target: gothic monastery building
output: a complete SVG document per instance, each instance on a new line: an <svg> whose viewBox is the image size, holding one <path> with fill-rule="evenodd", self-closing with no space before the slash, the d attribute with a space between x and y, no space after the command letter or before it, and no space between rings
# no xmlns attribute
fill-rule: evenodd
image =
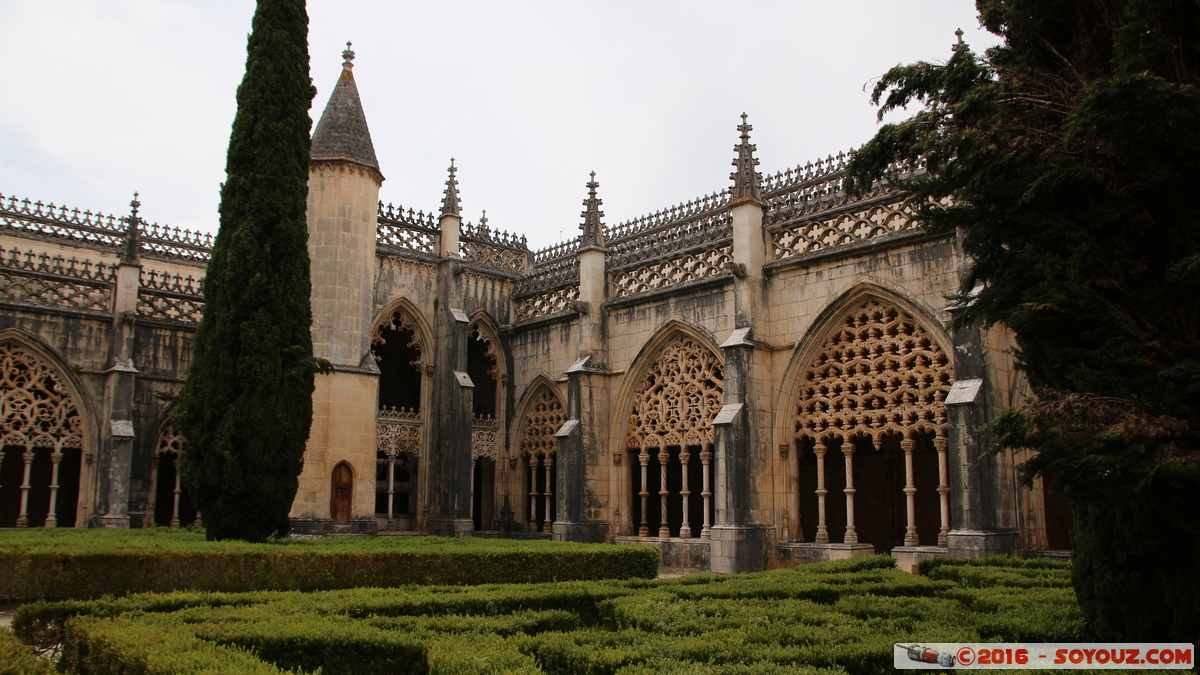
<svg viewBox="0 0 1200 675"><path fill-rule="evenodd" d="M761 176L744 114L730 188L614 226L605 226L595 174L588 183L579 237L535 252L520 237L462 220L453 161L438 214L379 203L382 168L375 154L347 54L343 71L313 135L308 204L314 351L334 364L334 373L317 376L311 434L291 516L300 533L401 531L655 545L666 567L730 572L891 551L905 565L933 556L1066 549L1064 507L1051 492L1020 487L1013 467L1021 454L982 455L988 440L978 427L1029 394L1009 355L1014 338L1003 326L947 329L955 311L946 298L957 291L968 262L954 233L931 235L919 229L904 195L883 186L863 198L842 193L843 156ZM145 223L137 210L122 218L0 195L0 527L136 527L189 525L201 520L179 483L175 465L188 444L166 421L182 383L200 310L211 237Z"/></svg>

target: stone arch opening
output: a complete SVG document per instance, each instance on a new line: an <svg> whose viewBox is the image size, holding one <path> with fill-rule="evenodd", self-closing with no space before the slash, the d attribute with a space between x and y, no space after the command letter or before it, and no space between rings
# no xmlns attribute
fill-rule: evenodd
<svg viewBox="0 0 1200 675"><path fill-rule="evenodd" d="M179 462L186 447L186 439L177 429L165 423L160 429L155 448L151 493L153 500L150 510L152 514L154 526L175 527L199 524L199 515L191 500L190 494L182 487L178 470Z"/></svg>
<svg viewBox="0 0 1200 675"><path fill-rule="evenodd" d="M550 533L557 514L554 493L557 478L555 434L566 420L566 411L559 396L545 384L538 389L528 407L521 425L520 452L526 490L529 497L527 515L527 530Z"/></svg>
<svg viewBox="0 0 1200 675"><path fill-rule="evenodd" d="M712 421L723 404L723 363L709 347L690 335L682 334L667 343L648 367L645 375L634 394L628 421L625 446L630 458L631 510L638 536L679 537L708 539L712 520L711 477L714 437Z"/></svg>
<svg viewBox="0 0 1200 675"><path fill-rule="evenodd" d="M422 380L425 350L421 333L415 321L404 309L399 308L389 314L375 326L372 337L371 350L380 371L379 386L379 404L382 409L416 411L421 409Z"/></svg>
<svg viewBox="0 0 1200 675"><path fill-rule="evenodd" d="M9 341L0 343L0 527L76 527L80 513L79 504L83 463L83 418L59 371L33 350L18 343Z"/></svg>
<svg viewBox="0 0 1200 675"><path fill-rule="evenodd" d="M800 539L818 543L871 544L883 552L899 546L945 545L949 527L949 500L945 398L953 382L952 359L936 338L912 315L893 302L871 297L856 302L838 314L804 369L794 407L793 437L799 468Z"/></svg>
<svg viewBox="0 0 1200 675"><path fill-rule="evenodd" d="M375 507L376 518L383 521L382 528L388 530L412 530L416 525L420 447L422 429L420 411L409 409L388 408L380 411L377 420L377 441Z"/></svg>
<svg viewBox="0 0 1200 675"><path fill-rule="evenodd" d="M474 385L473 394L473 413L476 418L489 418L494 419L498 417L497 393L500 376L500 367L498 354L490 334L477 322L471 324L467 348L467 373Z"/></svg>

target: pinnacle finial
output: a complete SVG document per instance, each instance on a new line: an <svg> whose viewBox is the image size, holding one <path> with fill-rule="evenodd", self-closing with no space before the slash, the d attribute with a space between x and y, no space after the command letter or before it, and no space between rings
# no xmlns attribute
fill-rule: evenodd
<svg viewBox="0 0 1200 675"><path fill-rule="evenodd" d="M487 224L488 220L486 214L486 208L482 212L479 223L479 229L483 231L488 231L488 226Z"/></svg>
<svg viewBox="0 0 1200 675"><path fill-rule="evenodd" d="M582 233L580 240L581 246L603 246L603 225L602 220L604 213L598 209L602 202L597 196L598 183L595 179L596 174L593 170L590 174L590 179L586 185L588 189L588 198L583 201L585 209L581 214L583 222L580 226Z"/></svg>
<svg viewBox="0 0 1200 675"><path fill-rule="evenodd" d="M961 28L957 28L955 32L956 38L956 44L951 48L955 51L957 51L963 47L964 43L963 38L964 32Z"/></svg>
<svg viewBox="0 0 1200 675"><path fill-rule="evenodd" d="M448 170L449 175L447 180L442 207L441 216L460 216L460 203L458 191L458 182L456 178L456 168L454 158L451 158Z"/></svg>
<svg viewBox="0 0 1200 675"><path fill-rule="evenodd" d="M141 203L138 198L139 194L136 190L130 203L131 210L130 215L126 219L127 225L124 250L122 256L122 262L129 264L139 264L138 260L140 249L140 224L141 220L138 214Z"/></svg>
<svg viewBox="0 0 1200 675"><path fill-rule="evenodd" d="M755 167L759 164L759 160L753 156L756 146L750 143L750 131L754 128L748 122L748 116L744 111L741 115L742 122L737 128L740 133L740 143L734 147L737 156L732 164L736 169L730 176L734 183L731 201L736 201L747 198L761 200L761 174L756 171Z"/></svg>
<svg viewBox="0 0 1200 675"><path fill-rule="evenodd" d="M342 54L344 60L343 64L343 68L348 71L353 68L353 61L355 57L355 52L351 50L352 43L347 40L346 47Z"/></svg>

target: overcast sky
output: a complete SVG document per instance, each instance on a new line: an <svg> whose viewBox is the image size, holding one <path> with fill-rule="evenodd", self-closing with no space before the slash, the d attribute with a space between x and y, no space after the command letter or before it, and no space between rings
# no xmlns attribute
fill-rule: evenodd
<svg viewBox="0 0 1200 675"><path fill-rule="evenodd" d="M971 0L618 1L494 1L309 0L311 71L317 94L311 116L318 119L339 73L344 42L353 40L357 80L383 174L382 201L425 210L438 209L450 156L457 159L464 218L473 222L487 208L490 226L525 234L533 249L576 235L589 171L595 170L609 225L729 186L740 112L748 112L764 175L863 144L878 126L867 96L874 79L896 64L948 58L956 27L976 50L995 44L997 38L980 30ZM248 0L0 0L0 193L122 215L134 190L140 191L144 218L160 223L215 233L225 155L254 3Z"/></svg>

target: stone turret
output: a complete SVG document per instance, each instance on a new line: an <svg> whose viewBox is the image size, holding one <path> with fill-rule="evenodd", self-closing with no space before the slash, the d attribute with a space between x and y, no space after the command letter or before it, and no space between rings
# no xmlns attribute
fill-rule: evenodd
<svg viewBox="0 0 1200 675"><path fill-rule="evenodd" d="M314 356L330 360L336 372L317 376L313 402L313 421L299 489L291 513L297 531L374 530L375 431L378 373L370 349L379 187L383 181L353 73L354 53L347 42L342 71L313 135L310 154L309 192L307 212L312 289L312 332ZM346 485L346 470L334 470L342 461L350 467L351 486ZM336 474L339 485L332 485Z"/></svg>

